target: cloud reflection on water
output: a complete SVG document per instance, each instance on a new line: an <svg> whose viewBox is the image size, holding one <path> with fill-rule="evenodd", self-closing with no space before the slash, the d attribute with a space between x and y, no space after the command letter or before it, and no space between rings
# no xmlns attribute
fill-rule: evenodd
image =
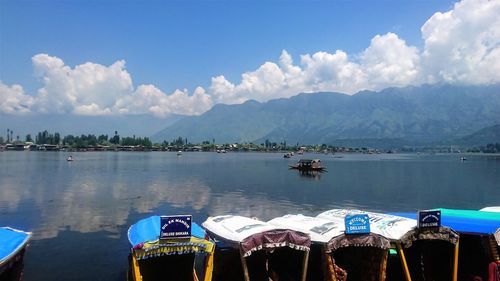
<svg viewBox="0 0 500 281"><path fill-rule="evenodd" d="M21 208L31 216L37 218L33 226L34 239L44 239L57 237L60 231L68 230L86 233L105 231L113 234L122 235L123 229L131 212L142 213L149 213L165 203L169 204L174 208L184 208L188 207L194 210L200 210L207 206L210 200L210 188L204 183L199 180L191 178L186 181L169 181L162 178L156 179L144 186L138 187L132 183L123 180L117 181L100 181L96 178L87 177L83 180L73 180L68 176L65 182L57 179L55 185L41 183L37 186L32 185L28 187L15 182L14 178L0 177L0 212L7 216L11 213L19 212ZM33 204L23 204L23 202L33 202Z"/></svg>

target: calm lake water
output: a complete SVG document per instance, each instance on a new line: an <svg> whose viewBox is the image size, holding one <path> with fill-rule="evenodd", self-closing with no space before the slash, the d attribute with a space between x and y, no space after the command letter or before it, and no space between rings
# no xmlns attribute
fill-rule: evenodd
<svg viewBox="0 0 500 281"><path fill-rule="evenodd" d="M485 206L500 205L500 157L481 155L467 155L467 161L461 162L458 154L439 155L387 154L364 155L360 154L327 155L321 154L305 154L302 158L320 158L328 168L328 172L315 176L303 176L287 167L299 159L299 155L285 160L280 153L185 153L181 156L167 152L99 152L71 153L77 161L71 162L64 161L69 154L64 152L6 152L0 152L0 224L33 231L34 237L25 257L25 280L125 280L129 247L126 234L129 225L152 214L192 214L197 222L202 223L207 216L231 213L257 217L266 220L289 213L298 213L314 215L331 208L358 208L375 211L410 211L438 207L470 209L479 209Z"/></svg>

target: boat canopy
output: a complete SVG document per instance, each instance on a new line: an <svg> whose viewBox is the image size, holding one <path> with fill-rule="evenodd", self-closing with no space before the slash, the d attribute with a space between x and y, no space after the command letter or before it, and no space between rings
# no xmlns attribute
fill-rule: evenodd
<svg viewBox="0 0 500 281"><path fill-rule="evenodd" d="M441 214L441 224L449 227L456 231L466 233L473 233L490 235L494 235L497 243L500 247L500 213L492 212L469 210L457 210L440 208ZM410 213L399 213L399 215L411 218L416 218L416 214Z"/></svg>
<svg viewBox="0 0 500 281"><path fill-rule="evenodd" d="M331 252L341 247L356 246L369 246L384 249L390 248L390 242L385 238L380 235L373 233L362 235L346 236L344 221L334 221L318 217L313 217L301 215L294 215L290 214L270 220L269 223L280 227L288 227L295 230L307 233L311 236L311 241L318 243L323 243L327 244L326 251Z"/></svg>
<svg viewBox="0 0 500 281"><path fill-rule="evenodd" d="M350 215L367 214L369 217L371 232L383 236L392 241L400 240L403 236L417 226L417 222L415 219L381 213L369 212L353 209L331 209L320 214L316 217L343 223L345 216Z"/></svg>
<svg viewBox="0 0 500 281"><path fill-rule="evenodd" d="M298 162L298 163L305 164L317 163L321 162L320 159L300 159Z"/></svg>
<svg viewBox="0 0 500 281"><path fill-rule="evenodd" d="M241 216L226 215L208 218L202 225L217 238L225 241L240 249L243 257L249 257L253 252L265 249L270 249L287 246L293 249L304 251L309 251L311 241L309 235L282 227L278 227L262 221Z"/></svg>
<svg viewBox="0 0 500 281"><path fill-rule="evenodd" d="M0 266L7 262L13 257L20 251L24 248L31 238L31 233L18 230L8 227L0 227Z"/></svg>
<svg viewBox="0 0 500 281"><path fill-rule="evenodd" d="M138 260L164 255L196 253L205 253L212 254L214 250L214 243L206 239L205 238L205 231L199 226L196 223L192 222L191 237L183 239L160 239L160 216L152 216L141 220L131 226L128 231L128 239Z"/></svg>

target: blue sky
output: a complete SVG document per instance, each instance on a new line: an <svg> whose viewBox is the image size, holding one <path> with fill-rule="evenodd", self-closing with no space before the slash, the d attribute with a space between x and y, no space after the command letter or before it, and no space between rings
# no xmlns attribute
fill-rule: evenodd
<svg viewBox="0 0 500 281"><path fill-rule="evenodd" d="M134 78L134 83L152 83L169 92L179 88L193 88L199 85L208 85L212 76L222 74L233 80L238 80L241 73L258 67L262 62L277 59L284 48L293 55L325 51L332 52L339 48L353 54L359 52L366 47L373 36L393 31L413 45L421 45L420 26L434 13L452 8L453 1L275 1L70 1L1 1L1 41L0 58L2 62L0 78L5 84L20 83L34 90L38 85L33 77L31 59L34 54L43 53L60 57L70 66L90 61L107 65L121 59L127 61L127 68Z"/></svg>
<svg viewBox="0 0 500 281"><path fill-rule="evenodd" d="M200 114L217 102L236 103L249 99L264 100L292 95L292 90L284 96L280 95L282 88L271 85L275 80L249 86L242 85L242 74L250 73L249 81L255 81L278 69L266 61L279 66L284 77L290 72L284 71L279 59L290 57L299 70L314 69L318 60L331 62L329 69L300 76L309 81L292 87L293 82L278 82L297 91L334 90L351 94L362 89L378 89L388 86L401 86L445 79L434 73L425 73L424 80L421 68L430 69L428 60L421 65L427 45L420 28L437 12L445 12L454 10L455 1L311 1L301 0L281 1L277 0L247 1L80 1L76 0L54 1L14 1L0 0L0 78L2 89L0 94L24 100L24 105L5 107L3 113L17 113L29 107L29 111L86 114L93 110L98 114L150 112L159 116L172 113ZM113 105L87 98L92 95L101 96L114 91L112 86L104 85L105 91L80 85L76 79L95 79L81 76L64 77L53 74L53 63L73 69L88 62L108 74L108 67L121 60L127 63L117 66L121 74L130 76L130 82L121 81L117 91ZM389 78L382 82L368 79L364 65L377 66L376 60L387 57L379 51L388 44L398 49L392 54L408 55L408 63L398 68L411 68L418 73L403 81ZM48 79L63 84L70 80L75 92L69 104L53 109L42 106L37 93L42 89L55 100L62 99L62 95L44 81ZM152 108L153 104L145 104L142 109L124 106L128 94L132 100L141 96L154 96L165 99L164 104L172 104L197 94L201 100L181 101L183 110ZM377 51L367 52L377 34L382 37ZM462 12L473 6L479 9L483 0L462 4ZM338 49L349 56L339 71L340 54L335 55ZM349 86L337 76L347 71L350 78ZM383 62L377 71L389 70L395 65ZM498 16L498 1L487 10ZM441 21L436 20L428 25L436 30ZM190 111L185 108L204 102L204 105ZM337 77L334 83L329 77L321 78L323 74ZM362 72L359 77L354 77L358 66ZM322 51L329 56L312 56ZM324 83L317 82L311 87L312 80L328 81ZM494 74L487 82L496 81ZM49 56L33 58L41 53ZM213 78L224 77L214 83ZM221 92L232 92L226 96ZM310 59L301 57L308 54Z"/></svg>

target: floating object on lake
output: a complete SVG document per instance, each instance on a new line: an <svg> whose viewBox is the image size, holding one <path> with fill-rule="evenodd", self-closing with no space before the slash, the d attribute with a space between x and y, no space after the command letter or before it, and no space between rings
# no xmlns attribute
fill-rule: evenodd
<svg viewBox="0 0 500 281"><path fill-rule="evenodd" d="M23 269L23 262L25 250L32 235L30 232L26 232L8 227L0 227L0 280L21 280Z"/></svg>
<svg viewBox="0 0 500 281"><path fill-rule="evenodd" d="M165 280L200 280L194 268L195 259L204 258L204 277L203 281L210 281L212 278L214 246L214 242L207 240L205 231L194 222L192 222L191 216L152 216L139 221L131 226L128 231L128 238L132 247L129 257L129 268L127 280L132 281Z"/></svg>
<svg viewBox="0 0 500 281"><path fill-rule="evenodd" d="M217 242L215 257L214 280L270 280L296 280L305 281L306 277L309 253L311 241L309 235L301 232L275 226L268 223L250 218L239 216L226 215L208 218L202 225L207 231L210 237Z"/></svg>
<svg viewBox="0 0 500 281"><path fill-rule="evenodd" d="M322 165L320 159L300 159L297 164L293 165L289 165L290 170L291 169L296 169L302 171L326 171L326 167Z"/></svg>

